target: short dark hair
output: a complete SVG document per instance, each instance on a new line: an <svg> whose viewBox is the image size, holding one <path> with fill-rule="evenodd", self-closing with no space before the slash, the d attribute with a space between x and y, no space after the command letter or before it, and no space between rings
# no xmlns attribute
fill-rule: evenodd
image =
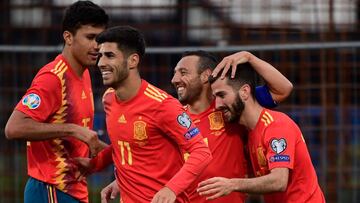
<svg viewBox="0 0 360 203"><path fill-rule="evenodd" d="M188 56L197 56L199 57L198 68L198 72L199 74L206 70L207 69L214 70L218 62L217 58L212 54L208 52L201 50L198 50L194 51L187 51L182 54L182 58Z"/></svg>
<svg viewBox="0 0 360 203"><path fill-rule="evenodd" d="M136 53L139 55L140 59L144 56L145 52L145 47L146 45L144 37L142 33L136 29L130 26L117 26L108 29L99 34L96 38L97 43L100 44L106 42L113 42L117 43L117 45L118 49L128 56L131 54Z"/></svg>
<svg viewBox="0 0 360 203"><path fill-rule="evenodd" d="M251 90L252 97L255 98L255 89L258 79L259 81L259 76L250 63L246 63L238 64L237 66L236 73L234 78L230 78L231 73L230 69L226 74L225 76L227 79L227 84L231 86L232 87L234 91L238 91L244 84L248 84L250 86ZM221 75L223 70L215 77L214 78L211 74L209 77L209 82L210 84L214 83L217 79L219 79Z"/></svg>
<svg viewBox="0 0 360 203"><path fill-rule="evenodd" d="M107 27L109 19L109 18L105 11L101 7L94 3L90 1L77 1L69 6L66 10L63 18L62 25L62 32L67 31L71 32L72 34L76 34L77 29L78 29L83 25L91 25L96 27L99 26Z"/></svg>

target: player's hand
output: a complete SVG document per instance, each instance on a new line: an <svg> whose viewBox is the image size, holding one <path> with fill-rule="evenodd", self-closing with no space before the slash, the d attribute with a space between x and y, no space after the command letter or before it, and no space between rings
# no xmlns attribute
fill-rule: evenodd
<svg viewBox="0 0 360 203"><path fill-rule="evenodd" d="M153 198L151 202L152 203L174 203L176 199L176 195L172 190L167 187L164 187L156 193Z"/></svg>
<svg viewBox="0 0 360 203"><path fill-rule="evenodd" d="M93 165L91 164L91 160L90 158L82 157L76 157L72 159L75 163L79 172L80 173L75 175L77 176L76 179L79 180L80 180L84 178L90 174L91 174L92 168L93 170Z"/></svg>
<svg viewBox="0 0 360 203"><path fill-rule="evenodd" d="M240 64L244 63L249 62L252 56L253 56L250 52L244 51L243 51L224 57L223 59L216 67L213 71L212 74L213 78L214 76L215 78L222 69L223 71L220 77L222 79L224 79L227 72L229 71L229 70L231 66L231 78L234 78L235 76L237 65Z"/></svg>
<svg viewBox="0 0 360 203"><path fill-rule="evenodd" d="M99 152L103 149L103 146L101 142L98 138L98 136L96 132L95 131L89 130L90 131L88 135L88 141L87 143L90 151L90 155L91 157L95 157L98 153Z"/></svg>
<svg viewBox="0 0 360 203"><path fill-rule="evenodd" d="M114 200L120 192L118 184L117 185L116 180L114 180L114 181L104 188L102 189L101 194L101 203L108 203L110 199L111 200Z"/></svg>
<svg viewBox="0 0 360 203"><path fill-rule="evenodd" d="M90 156L92 157L96 156L98 152L102 150L103 146L102 142L98 139L98 136L96 132L87 128L76 125L74 125L73 132L73 136L87 144L89 148L90 152Z"/></svg>
<svg viewBox="0 0 360 203"><path fill-rule="evenodd" d="M199 183L197 191L201 196L209 196L205 199L210 200L215 199L219 197L227 195L233 191L233 185L231 181L231 179L229 179L221 177L216 177L205 180Z"/></svg>

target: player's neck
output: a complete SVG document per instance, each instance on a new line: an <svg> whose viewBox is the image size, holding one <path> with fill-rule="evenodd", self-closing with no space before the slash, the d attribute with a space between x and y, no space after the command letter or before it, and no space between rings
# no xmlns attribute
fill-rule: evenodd
<svg viewBox="0 0 360 203"><path fill-rule="evenodd" d="M131 99L136 96L141 86L141 78L139 74L131 71L127 79L125 79L122 83L117 86L115 91L116 93L117 98L122 101L126 101Z"/></svg>
<svg viewBox="0 0 360 203"><path fill-rule="evenodd" d="M239 123L247 127L248 129L253 130L258 122L260 115L263 109L264 108L255 101L256 100L251 100L246 103L245 106L244 110L240 118Z"/></svg>
<svg viewBox="0 0 360 203"><path fill-rule="evenodd" d="M63 51L62 50L62 54L66 61L70 66L70 67L76 75L80 78L82 77L84 70L85 72L85 67L77 61L67 48L65 47Z"/></svg>
<svg viewBox="0 0 360 203"><path fill-rule="evenodd" d="M214 97L212 96L211 89L208 91L202 91L198 99L193 102L188 104L188 108L190 113L195 114L199 114L207 110L210 106L213 101Z"/></svg>

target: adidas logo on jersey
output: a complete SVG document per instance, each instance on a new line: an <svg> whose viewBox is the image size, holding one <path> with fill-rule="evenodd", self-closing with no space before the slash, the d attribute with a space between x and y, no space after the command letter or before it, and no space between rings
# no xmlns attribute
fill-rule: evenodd
<svg viewBox="0 0 360 203"><path fill-rule="evenodd" d="M120 123L127 123L126 119L123 113L119 118L118 121Z"/></svg>
<svg viewBox="0 0 360 203"><path fill-rule="evenodd" d="M86 92L82 91L82 96L81 97L82 99L86 99L87 98L85 93Z"/></svg>

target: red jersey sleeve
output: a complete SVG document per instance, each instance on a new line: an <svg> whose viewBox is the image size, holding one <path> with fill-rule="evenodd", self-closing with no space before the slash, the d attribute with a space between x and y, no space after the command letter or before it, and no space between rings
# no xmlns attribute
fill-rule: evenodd
<svg viewBox="0 0 360 203"><path fill-rule="evenodd" d="M47 121L50 115L56 112L59 108L61 104L62 95L61 90L61 86L59 78L55 75L49 72L44 72L38 74L34 79L31 86L21 100L17 105L15 109L20 111L31 117L33 119L37 121L42 122Z"/></svg>
<svg viewBox="0 0 360 203"><path fill-rule="evenodd" d="M279 120L273 123L265 129L264 140L264 144L267 150L266 157L268 162L269 170L271 170L274 168L286 168L293 169L294 165L294 161L296 140L296 132L292 128L290 124L284 123L287 122L283 120Z"/></svg>
<svg viewBox="0 0 360 203"><path fill-rule="evenodd" d="M199 130L193 123L191 119L184 109L178 101L174 99L168 99L163 102L163 106L159 112L158 117L160 119L161 127L165 133L175 140L178 145L180 146L181 150L188 151L191 155L181 169L173 177L166 185L168 187L175 192L176 195L184 191L191 183L195 181L197 177L205 168L209 163L211 159L211 154L209 149L203 140L203 138Z"/></svg>
<svg viewBox="0 0 360 203"><path fill-rule="evenodd" d="M189 147L189 143L194 142L198 140L202 140L203 138L198 128L194 124L192 120L183 107L177 100L173 99L168 99L163 101L161 109L159 109L158 114L159 122L161 126L162 131L176 141L180 147L185 148Z"/></svg>
<svg viewBox="0 0 360 203"><path fill-rule="evenodd" d="M102 170L108 166L113 163L112 154L112 145L109 145L109 146L105 148L97 154L97 156L91 159L91 166L93 166L91 173L96 172L98 172Z"/></svg>

